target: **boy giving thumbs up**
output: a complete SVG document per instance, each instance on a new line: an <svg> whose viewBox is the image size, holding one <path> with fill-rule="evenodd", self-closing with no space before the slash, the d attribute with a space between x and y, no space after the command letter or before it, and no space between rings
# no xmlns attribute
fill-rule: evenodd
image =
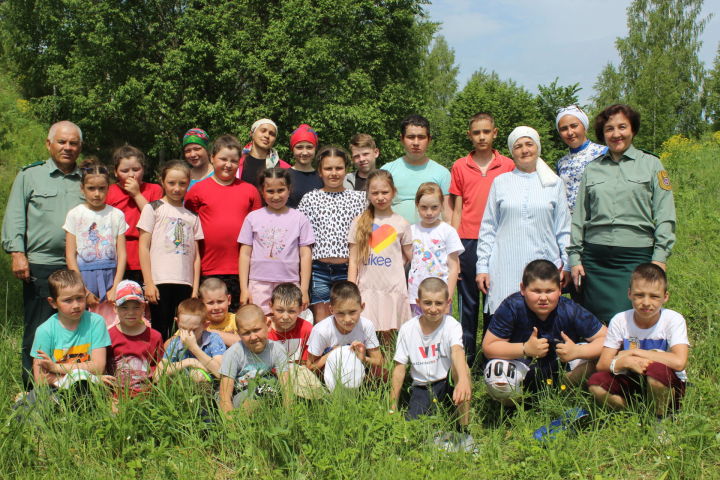
<svg viewBox="0 0 720 480"><path fill-rule="evenodd" d="M519 291L506 298L491 318L482 346L485 357L489 359L485 369L485 381L490 397L506 405L512 405L514 399L526 390L533 392L543 383L559 383L573 385L581 385L589 375L595 371L595 365L602 349L607 330L593 314L571 300L561 296L560 275L558 268L551 262L544 260L536 260L526 265Z"/></svg>

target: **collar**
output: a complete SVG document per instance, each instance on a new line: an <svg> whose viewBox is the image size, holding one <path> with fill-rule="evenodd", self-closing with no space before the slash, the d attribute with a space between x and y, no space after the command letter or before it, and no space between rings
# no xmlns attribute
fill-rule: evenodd
<svg viewBox="0 0 720 480"><path fill-rule="evenodd" d="M624 152L622 158L621 156L621 161L630 160L634 160L641 156L641 151L635 147L632 143L631 146ZM602 158L607 161L614 162L612 155L609 149L608 149Z"/></svg>
<svg viewBox="0 0 720 480"><path fill-rule="evenodd" d="M49 158L45 163L46 168L48 169L49 175L54 176L80 176L80 171L78 166L76 165L74 170L71 172L66 174L59 168L52 158Z"/></svg>
<svg viewBox="0 0 720 480"><path fill-rule="evenodd" d="M580 146L576 148L570 148L570 152L573 154L577 153L582 151L588 147L590 143L590 141L589 139L585 139L587 140Z"/></svg>
<svg viewBox="0 0 720 480"><path fill-rule="evenodd" d="M493 157L489 163L487 169L489 170L500 167L500 163L498 160L500 153L495 149L493 149ZM466 163L469 167L480 171L480 167L475 163L472 157L476 150L472 150L466 157Z"/></svg>
<svg viewBox="0 0 720 480"><path fill-rule="evenodd" d="M203 331L199 344L199 347L202 349L208 345L209 345L211 336L210 337L210 333L206 330Z"/></svg>

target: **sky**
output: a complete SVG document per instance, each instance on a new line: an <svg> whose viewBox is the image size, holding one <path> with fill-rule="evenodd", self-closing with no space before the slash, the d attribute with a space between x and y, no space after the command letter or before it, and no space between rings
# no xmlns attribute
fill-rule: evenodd
<svg viewBox="0 0 720 480"><path fill-rule="evenodd" d="M502 79L511 79L533 92L537 92L537 84L548 85L558 76L560 85L581 84L580 103L585 104L594 93L593 85L604 66L609 62L620 64L614 40L627 35L626 12L629 1L611 0L434 0L426 8L432 21L441 23L438 34L443 35L455 53L456 64L459 68L458 82L460 90L473 73L482 68L488 71L496 71ZM701 37L703 44L699 55L706 68L711 68L720 42L720 0L705 0L703 16L713 13Z"/></svg>

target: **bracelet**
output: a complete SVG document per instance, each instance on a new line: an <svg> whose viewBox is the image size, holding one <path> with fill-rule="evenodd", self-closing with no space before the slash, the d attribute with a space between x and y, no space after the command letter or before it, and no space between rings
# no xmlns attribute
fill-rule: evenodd
<svg viewBox="0 0 720 480"><path fill-rule="evenodd" d="M525 349L526 342L522 343L522 354L523 358L527 358L527 355Z"/></svg>
<svg viewBox="0 0 720 480"><path fill-rule="evenodd" d="M617 359L618 358L614 358L611 362L609 368L610 372L614 375L623 375L628 373L628 369L623 369L619 371L615 371L615 367Z"/></svg>

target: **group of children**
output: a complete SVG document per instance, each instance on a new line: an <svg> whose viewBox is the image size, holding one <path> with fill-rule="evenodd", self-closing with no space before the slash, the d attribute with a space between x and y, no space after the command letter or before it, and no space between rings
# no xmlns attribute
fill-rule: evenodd
<svg viewBox="0 0 720 480"><path fill-rule="evenodd" d="M381 169L374 168L379 152L371 136L361 134L352 138L349 153L337 146L318 147L317 132L303 124L289 138L296 164L290 169L273 148L278 128L269 118L256 121L246 146L230 135L218 136L210 146L206 132L190 129L183 139L184 161L169 161L159 172L160 186L143 181L145 156L133 147L118 148L113 158L116 184L110 185L109 169L93 161L81 165L84 203L69 212L65 225L68 268L50 276L51 305L59 311L36 331L33 349L35 382L57 386L67 376L85 370L119 391L142 392L164 376L186 371L195 381L219 382L219 405L223 411L252 404L260 394L296 391L312 397L322 386L305 369L321 375L328 387L359 385L366 376L382 380L389 378L381 348L394 349L390 411L396 411L409 363L412 380L407 416L413 418L433 409L433 399L448 400L458 408L459 425L464 429L469 422L475 331L448 315L456 287L462 303L474 296L475 330L478 313L473 258L462 260L463 253L473 253L484 204L477 188L488 190L493 178L512 167L492 146L497 130L491 115L481 114L471 118L468 135L476 149L449 171L425 157L430 138L428 121L416 115L404 120L400 134L407 155ZM682 395L688 340L682 315L660 308L667 299L665 272L650 263L635 270L629 292L635 310L618 314L608 329L591 314L561 294L559 271L553 263L538 259L526 266L518 292L505 300L492 317L481 345L487 360L484 379L491 397L509 406L519 394L563 373L571 385L587 382L595 398L616 408L624 407L637 375L644 376L661 414ZM88 306L104 317L85 311ZM347 174L353 161L357 171Z"/></svg>

